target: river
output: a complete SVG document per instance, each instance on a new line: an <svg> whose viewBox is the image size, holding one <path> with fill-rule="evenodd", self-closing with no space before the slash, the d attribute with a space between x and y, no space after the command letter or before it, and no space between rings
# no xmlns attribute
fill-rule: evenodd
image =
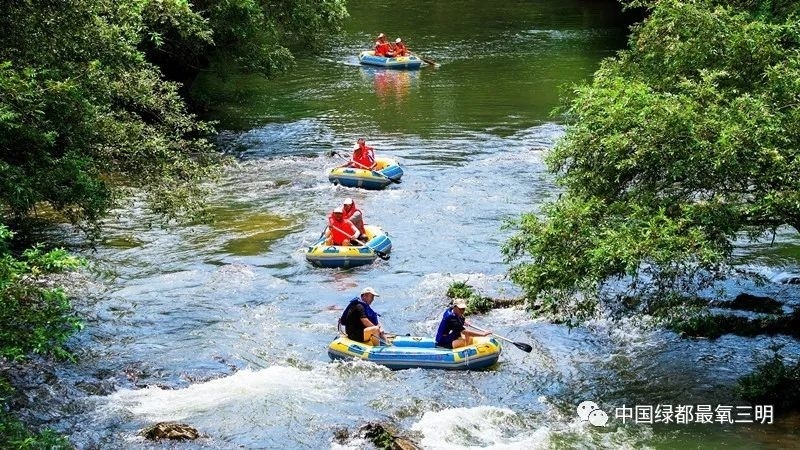
<svg viewBox="0 0 800 450"><path fill-rule="evenodd" d="M337 429L353 430L368 421L392 422L428 449L473 448L786 448L797 441L798 418L777 418L776 424L623 425L613 412L624 405L704 404L745 405L731 393L734 382L770 353L769 345L782 343L787 354L800 354L796 341L781 337L687 340L636 321L595 320L575 330L531 318L522 308L499 309L473 320L534 349L530 355L506 344L498 365L487 371L388 370L367 363L331 363L326 352L341 308L367 284L381 293L373 305L389 331L431 336L448 301L444 292L454 280L466 280L484 294L508 298L520 293L507 279L500 247L512 231L501 226L524 211L534 211L559 192L542 159L564 130L552 112L565 85L589 79L601 60L625 45L625 29L615 2L566 0L488 2L465 0L448 2L400 0L381 4L351 0L344 34L329 38L321 55L298 55L296 70L272 81L232 74L201 79L194 88L216 105L211 113L220 124L219 144L237 159L212 190L212 223L160 228L138 201L119 210L104 224L105 239L96 249L85 251L97 274L85 277L77 307L88 323L71 343L78 361L56 365L29 383L27 416L68 436L78 448L173 448L171 444L144 442L137 431L157 421L180 421L194 426L207 437L174 448L364 448L360 439L334 440ZM326 213L349 196L365 211L367 222L384 226L394 241L391 260L352 270L316 269L305 262L303 251L324 229ZM374 192L332 186L325 172L340 161L325 154L334 149L345 153L360 135L380 154L398 159L407 171L402 183ZM411 50L439 63L439 67L397 72L359 67L356 54L370 46L379 31L404 40ZM773 248L753 248L745 252L751 267L775 276L797 269L797 244L787 235ZM578 418L574 408L583 400L593 400L612 417L608 427L596 427ZM798 299L796 293L781 285L749 288L748 292Z"/></svg>

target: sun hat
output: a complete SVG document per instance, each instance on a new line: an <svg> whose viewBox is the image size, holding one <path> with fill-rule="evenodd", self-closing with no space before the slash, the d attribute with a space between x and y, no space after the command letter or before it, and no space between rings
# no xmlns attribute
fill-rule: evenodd
<svg viewBox="0 0 800 450"><path fill-rule="evenodd" d="M454 302L454 306L460 309L465 310L467 307L466 303L464 299L456 299Z"/></svg>
<svg viewBox="0 0 800 450"><path fill-rule="evenodd" d="M343 208L341 206L334 208L333 213L343 214Z"/></svg>
<svg viewBox="0 0 800 450"><path fill-rule="evenodd" d="M396 43L400 43L401 42L401 38L397 38L395 41Z"/></svg>
<svg viewBox="0 0 800 450"><path fill-rule="evenodd" d="M353 198L346 198L343 203L345 205L352 205L354 203L352 199Z"/></svg>
<svg viewBox="0 0 800 450"><path fill-rule="evenodd" d="M371 287L365 287L361 292L362 295L367 294L371 294L377 297L380 295Z"/></svg>

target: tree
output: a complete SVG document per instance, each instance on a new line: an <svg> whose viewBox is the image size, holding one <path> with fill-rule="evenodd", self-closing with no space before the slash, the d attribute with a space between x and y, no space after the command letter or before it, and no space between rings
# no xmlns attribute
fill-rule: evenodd
<svg viewBox="0 0 800 450"><path fill-rule="evenodd" d="M344 0L285 0L277 1L255 0L196 0L191 7L184 1L148 1L144 11L145 22L151 31L145 43L151 60L179 79L189 79L199 70L211 66L220 72L230 65L239 71L260 73L268 77L286 70L294 64L293 51L307 52L316 49L326 33L338 31L342 22L348 15Z"/></svg>
<svg viewBox="0 0 800 450"><path fill-rule="evenodd" d="M794 16L758 16L757 11L734 8L705 0L664 0L651 3L650 17L633 29L628 49L603 62L590 84L574 87L572 100L564 108L568 131L546 160L564 190L560 197L543 208L542 215L527 213L516 223L519 231L504 246L512 279L523 287L531 305L557 317L580 320L593 312L599 300L614 306L646 306L665 295L695 291L731 274L734 244L739 237L757 238L785 224L800 230L800 48L800 24Z"/></svg>
<svg viewBox="0 0 800 450"><path fill-rule="evenodd" d="M176 85L163 79L156 66L147 62L137 47L142 39L141 2L115 2L100 0L78 0L70 2L6 2L0 19L0 107L0 200L5 208L1 216L19 223L39 204L48 203L75 223L94 225L127 188L146 188L154 210L167 214L174 214L184 208L192 209L200 191L200 183L215 171L219 156L205 137L213 129L187 112Z"/></svg>

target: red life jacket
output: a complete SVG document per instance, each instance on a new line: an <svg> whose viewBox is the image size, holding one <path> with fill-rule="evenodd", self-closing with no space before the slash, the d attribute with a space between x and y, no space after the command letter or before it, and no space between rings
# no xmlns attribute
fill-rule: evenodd
<svg viewBox="0 0 800 450"><path fill-rule="evenodd" d="M364 226L363 214L356 206L354 202L349 210L345 205L343 215L344 219L349 221L362 233L362 237L366 235L366 232Z"/></svg>
<svg viewBox="0 0 800 450"><path fill-rule="evenodd" d="M364 145L353 151L355 152L353 154L352 160L362 165L363 167L359 166L356 168L369 169L374 163L375 165L374 148Z"/></svg>
<svg viewBox="0 0 800 450"><path fill-rule="evenodd" d="M376 56L393 57L390 46L387 42L378 40L375 45L374 55Z"/></svg>
<svg viewBox="0 0 800 450"><path fill-rule="evenodd" d="M408 51L405 45L401 42L395 44L394 52L395 56L406 56L408 55Z"/></svg>
<svg viewBox="0 0 800 450"><path fill-rule="evenodd" d="M336 220L332 212L328 219L330 235L333 245L346 245L350 239L356 238L358 231L349 220L344 219L344 215L340 220Z"/></svg>

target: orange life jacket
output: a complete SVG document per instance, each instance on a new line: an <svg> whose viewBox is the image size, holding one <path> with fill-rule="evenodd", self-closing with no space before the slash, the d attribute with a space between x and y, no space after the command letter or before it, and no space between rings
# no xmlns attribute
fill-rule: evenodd
<svg viewBox="0 0 800 450"><path fill-rule="evenodd" d="M379 40L375 45L374 55L376 56L393 57L390 46L387 42Z"/></svg>
<svg viewBox="0 0 800 450"><path fill-rule="evenodd" d="M333 213L331 213L328 219L328 222L331 240L334 245L347 245L349 240L355 238L359 232L349 220L344 219L344 215L337 221Z"/></svg>
<svg viewBox="0 0 800 450"><path fill-rule="evenodd" d="M405 45L401 42L395 44L394 51L395 56L406 56L408 55L408 51Z"/></svg>
<svg viewBox="0 0 800 450"><path fill-rule="evenodd" d="M362 165L364 167L358 166L357 168L369 169L371 167L375 164L374 149L364 144L354 151L352 160Z"/></svg>
<svg viewBox="0 0 800 450"><path fill-rule="evenodd" d="M361 232L362 236L366 236L366 232L364 226L363 214L356 206L354 202L350 207L346 206L343 206L344 211L343 215L344 219L348 220Z"/></svg>

